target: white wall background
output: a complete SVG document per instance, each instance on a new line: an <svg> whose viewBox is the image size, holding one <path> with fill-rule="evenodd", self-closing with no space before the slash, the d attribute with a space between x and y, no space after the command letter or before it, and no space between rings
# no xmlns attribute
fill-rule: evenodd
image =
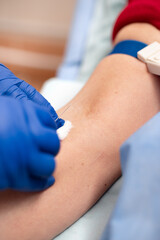
<svg viewBox="0 0 160 240"><path fill-rule="evenodd" d="M4 31L16 33L39 35L47 37L57 37L64 38L68 33L71 21L76 0L0 0L0 31Z"/></svg>

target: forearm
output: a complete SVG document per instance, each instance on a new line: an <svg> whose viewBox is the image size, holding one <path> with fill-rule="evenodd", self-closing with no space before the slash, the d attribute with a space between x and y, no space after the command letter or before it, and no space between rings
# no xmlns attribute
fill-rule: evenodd
<svg viewBox="0 0 160 240"><path fill-rule="evenodd" d="M72 122L74 126L66 140L62 144L60 153L57 159L57 168L55 174L56 182L53 187L44 192L30 194L10 192L4 192L0 194L0 236L2 240L8 239L17 240L21 239L25 240L29 239L46 240L51 238L63 230L77 219L91 207L108 188L120 175L119 148L123 141L127 138L143 124L160 110L160 84L158 78L148 73L144 64L137 60L131 57L123 55L116 55L108 57L101 62L86 85L82 90L64 109L60 110L60 115L65 109L69 108L61 117Z"/></svg>

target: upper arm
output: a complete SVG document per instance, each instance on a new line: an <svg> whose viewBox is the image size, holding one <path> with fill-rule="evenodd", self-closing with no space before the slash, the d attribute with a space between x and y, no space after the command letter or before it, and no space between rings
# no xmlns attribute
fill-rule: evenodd
<svg viewBox="0 0 160 240"><path fill-rule="evenodd" d="M116 21L113 31L113 39L114 39L119 31L124 27L130 24L137 23L146 23L150 24L158 29L160 29L160 2L156 0L129 0L127 5L123 11L121 12Z"/></svg>
<svg viewBox="0 0 160 240"><path fill-rule="evenodd" d="M156 41L160 41L160 36L159 32L160 26L160 2L156 0L129 0L127 5L118 17L114 26L113 33L113 39L115 44L120 41L127 39L130 39L142 41L148 44L156 40Z"/></svg>

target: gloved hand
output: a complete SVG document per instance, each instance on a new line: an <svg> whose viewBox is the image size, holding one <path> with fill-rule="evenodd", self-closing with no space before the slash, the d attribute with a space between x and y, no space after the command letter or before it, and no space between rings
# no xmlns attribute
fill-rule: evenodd
<svg viewBox="0 0 160 240"><path fill-rule="evenodd" d="M55 123L48 112L42 107L30 101L19 101L9 97L0 97L0 189L8 189L8 188L21 191L38 191L43 190L51 186L55 181L52 175L55 168L55 162L53 157L59 152L60 142L56 133L56 127Z"/></svg>
<svg viewBox="0 0 160 240"><path fill-rule="evenodd" d="M6 67L2 64L0 64L0 96L10 96L16 99L23 100L30 100L46 108L48 108L47 109L51 115L51 116L56 123L57 128L58 128L64 125L64 120L60 119L58 119L58 116L54 109L46 99L33 87L24 81L18 78Z"/></svg>

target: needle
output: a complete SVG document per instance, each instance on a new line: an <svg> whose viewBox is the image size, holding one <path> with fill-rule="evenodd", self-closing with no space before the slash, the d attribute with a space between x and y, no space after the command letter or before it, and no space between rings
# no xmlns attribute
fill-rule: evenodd
<svg viewBox="0 0 160 240"><path fill-rule="evenodd" d="M55 121L56 122L60 119L63 114L72 106L70 104L58 117Z"/></svg>

